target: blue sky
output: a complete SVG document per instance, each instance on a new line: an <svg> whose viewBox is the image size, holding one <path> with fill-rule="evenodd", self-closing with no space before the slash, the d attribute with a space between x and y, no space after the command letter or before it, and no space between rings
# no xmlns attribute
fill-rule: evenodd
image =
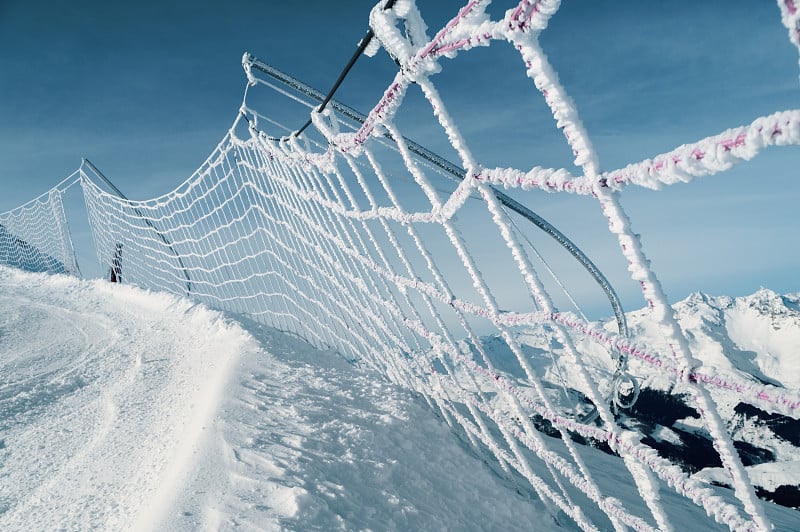
<svg viewBox="0 0 800 532"><path fill-rule="evenodd" d="M245 85L239 59L245 50L320 89L327 90L365 32L372 0L341 2L268 2L264 1L190 2L76 0L72 2L1 0L0 13L0 211L7 210L40 193L77 168L83 155L89 158L131 198L144 199L172 190L204 160L234 120ZM566 1L542 36L542 45L573 99L598 150L602 168L608 171L745 123L761 115L798 106L797 51L789 42L776 5L770 1ZM764 286L783 292L799 292L798 267L800 261L797 169L800 149L775 147L736 171L656 192L628 189L622 199L672 300L697 290L740 295ZM487 166L572 166L569 150L512 48L500 43L458 56L434 79L479 160ZM606 272L631 308L641 305L637 287L629 280L624 263L592 199L533 193L516 196L571 236ZM394 74L394 64L382 53L374 58L362 58L336 98L367 112ZM398 120L407 135L452 158L452 154L420 97L410 95ZM417 0L433 33L461 6L461 2ZM490 11L500 14L511 3L495 2Z"/></svg>

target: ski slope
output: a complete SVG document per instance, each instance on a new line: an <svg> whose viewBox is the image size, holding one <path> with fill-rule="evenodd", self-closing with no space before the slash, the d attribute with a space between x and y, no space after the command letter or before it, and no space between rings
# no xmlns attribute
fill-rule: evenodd
<svg viewBox="0 0 800 532"><path fill-rule="evenodd" d="M555 522L525 490L494 473L495 466L480 461L420 399L366 369L355 367L333 353L314 350L304 342L242 318L235 320L176 296L146 292L130 286L27 273L0 266L0 487L0 529L5 530L279 530L425 529L494 530L574 528L568 518ZM586 447L584 457L602 474L602 486L629 505L637 505L636 487L620 482L620 460ZM680 528L701 520L711 526L696 506L665 492L665 503L685 507L675 524ZM798 528L800 512L767 504L768 515L780 531Z"/></svg>
<svg viewBox="0 0 800 532"><path fill-rule="evenodd" d="M334 354L315 351L301 341L252 324L248 333L241 325L188 300L104 282L24 273L0 266L0 530L10 530L319 529L516 529L539 523L547 529L553 522L468 452L440 421L408 393L371 373L358 370Z"/></svg>

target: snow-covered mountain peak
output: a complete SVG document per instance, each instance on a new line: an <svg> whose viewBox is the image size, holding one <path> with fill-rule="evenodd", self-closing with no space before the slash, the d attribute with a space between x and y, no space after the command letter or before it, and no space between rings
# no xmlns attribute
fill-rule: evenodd
<svg viewBox="0 0 800 532"><path fill-rule="evenodd" d="M795 324L800 324L800 307L797 295L780 295L771 290L762 288L752 295L740 298L737 298L737 306L746 307L755 311L762 316L770 317L776 329L780 328L783 322L788 319Z"/></svg>
<svg viewBox="0 0 800 532"><path fill-rule="evenodd" d="M720 296L716 297L702 292L696 292L674 305L675 310L683 328L687 329L700 326L704 323L713 326L721 325L724 321L724 310L732 306L733 300L727 296Z"/></svg>
<svg viewBox="0 0 800 532"><path fill-rule="evenodd" d="M679 304L683 304L690 307L694 307L702 305L712 305L716 306L718 298L716 297L701 291L698 291L691 294ZM721 296L722 298L726 298L726 296Z"/></svg>
<svg viewBox="0 0 800 532"><path fill-rule="evenodd" d="M681 301L677 302L674 306L679 315L683 318L687 318L692 314L725 311L732 308L747 309L754 309L759 315L774 318L800 318L800 294L793 294L781 295L772 290L762 287L751 295L736 297L710 295L703 292L694 292Z"/></svg>
<svg viewBox="0 0 800 532"><path fill-rule="evenodd" d="M693 293L673 306L677 318L689 341L693 355L706 366L714 367L725 372L733 372L768 383L793 388L800 386L800 294L781 295L764 287L752 294L733 298L728 296L714 296L700 292ZM628 313L629 323L634 336L659 351L667 353L669 349L646 309Z"/></svg>

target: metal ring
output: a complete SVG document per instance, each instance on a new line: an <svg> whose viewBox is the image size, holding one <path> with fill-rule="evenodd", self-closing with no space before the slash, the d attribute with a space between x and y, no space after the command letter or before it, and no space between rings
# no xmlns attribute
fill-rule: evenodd
<svg viewBox="0 0 800 532"><path fill-rule="evenodd" d="M613 402L618 408L625 409L631 408L637 402L641 389L638 380L629 374L623 374L615 378L613 385ZM631 398L627 401L623 398L621 390L622 386L626 382L630 384L633 390Z"/></svg>

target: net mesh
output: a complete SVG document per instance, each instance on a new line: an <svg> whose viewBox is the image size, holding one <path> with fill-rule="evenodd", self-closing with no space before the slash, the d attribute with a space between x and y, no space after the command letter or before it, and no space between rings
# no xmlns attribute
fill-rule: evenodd
<svg viewBox="0 0 800 532"><path fill-rule="evenodd" d="M0 214L0 264L35 272L62 273L80 276L62 199L62 194L77 182L75 174L44 194L13 210Z"/></svg>
<svg viewBox="0 0 800 532"><path fill-rule="evenodd" d="M268 86L302 104L314 107L297 87L283 88L257 76L255 59L245 56L248 89L239 117L207 161L175 191L148 201L129 201L106 192L83 169L80 174L98 259L122 282L178 293L298 335L320 348L334 350L419 393L454 431L560 521L565 516L583 529L670 529L685 516L687 500L716 521L733 529L771 529L766 515L713 398L718 391L733 392L753 406L798 419L800 393L706 368L695 358L618 198L627 185L656 188L724 171L771 145L800 145L800 110L782 111L620 170L602 172L591 140L537 40L560 2L524 0L497 21L485 14L486 2L471 0L431 39L414 2L405 0L385 11L380 4L371 11L370 23L377 40L402 68L362 124L341 106L311 113L313 126L300 137L268 134L281 124L252 107L248 93ZM554 299L564 287L525 237L492 186L564 192L595 198L666 341L660 349L572 313L559 311ZM485 168L477 161L429 76L447 66L444 59L499 41L512 44L573 151L582 176L563 169ZM635 395L637 382L628 372L629 362L658 373L689 394L733 487L732 493L700 482L642 442L643 435L617 417L627 391ZM23 254L21 240L63 266L42 270L76 272L57 192L0 217L3 229L13 236L0 241L4 254ZM464 179L444 186L441 172L405 138L396 121L410 87L422 92L464 170ZM589 442L621 457L627 471L614 479L601 474L599 451L575 442ZM800 47L800 15L793 1L778 1L791 41ZM618 485L634 484L640 497L618 499Z"/></svg>

